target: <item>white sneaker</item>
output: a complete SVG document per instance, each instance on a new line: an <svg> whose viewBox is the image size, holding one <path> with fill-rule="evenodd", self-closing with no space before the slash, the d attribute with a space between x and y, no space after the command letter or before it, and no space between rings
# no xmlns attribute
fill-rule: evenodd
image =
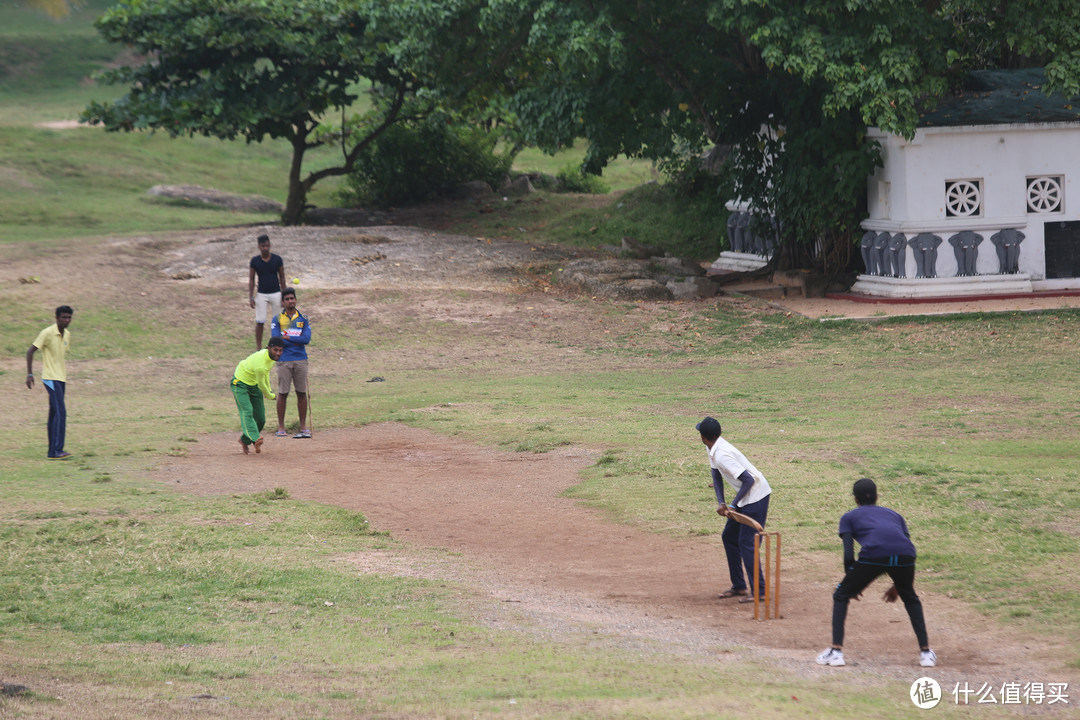
<svg viewBox="0 0 1080 720"><path fill-rule="evenodd" d="M834 667L844 666L845 663L842 651L830 647L821 652L816 659L817 664L822 665L826 665Z"/></svg>
<svg viewBox="0 0 1080 720"><path fill-rule="evenodd" d="M931 650L922 650L920 654L920 665L923 667L935 667L937 662L936 654Z"/></svg>

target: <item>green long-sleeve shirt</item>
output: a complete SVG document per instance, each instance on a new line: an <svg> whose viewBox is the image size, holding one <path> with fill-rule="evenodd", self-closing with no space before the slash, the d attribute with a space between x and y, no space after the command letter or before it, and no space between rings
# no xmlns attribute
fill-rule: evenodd
<svg viewBox="0 0 1080 720"><path fill-rule="evenodd" d="M234 372L233 383L241 383L251 386L256 386L261 390L264 397L272 400L276 397L270 388L269 377L269 372L276 362L270 356L268 350L262 349L250 355L239 363Z"/></svg>

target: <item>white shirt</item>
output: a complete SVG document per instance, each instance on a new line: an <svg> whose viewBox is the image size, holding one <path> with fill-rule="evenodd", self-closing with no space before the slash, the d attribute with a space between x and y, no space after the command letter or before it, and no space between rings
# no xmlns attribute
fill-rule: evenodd
<svg viewBox="0 0 1080 720"><path fill-rule="evenodd" d="M744 471L748 471L755 481L753 485L748 492L740 501L740 506L748 505L761 500L770 495L771 489L765 477L738 449L721 437L718 437L708 452L710 460L710 467L719 471L721 475L734 490L736 497L743 484L739 477ZM718 490L718 499L720 494Z"/></svg>

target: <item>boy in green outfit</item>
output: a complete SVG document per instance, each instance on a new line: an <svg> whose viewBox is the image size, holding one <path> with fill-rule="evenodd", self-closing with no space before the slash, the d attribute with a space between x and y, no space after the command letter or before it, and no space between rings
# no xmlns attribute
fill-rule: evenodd
<svg viewBox="0 0 1080 720"><path fill-rule="evenodd" d="M230 385L238 408L242 433L239 440L245 454L250 454L249 445L254 446L255 452L260 453L263 440L260 435L265 423L265 413L264 398L271 400L276 398L269 385L269 371L279 359L284 349L284 341L280 338L271 338L265 350L256 351L238 364Z"/></svg>

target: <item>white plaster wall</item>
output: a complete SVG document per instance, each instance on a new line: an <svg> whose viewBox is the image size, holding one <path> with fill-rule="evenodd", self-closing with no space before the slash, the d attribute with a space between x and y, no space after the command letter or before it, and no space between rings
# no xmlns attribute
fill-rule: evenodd
<svg viewBox="0 0 1080 720"><path fill-rule="evenodd" d="M1080 125L1042 124L920 129L911 141L872 129L869 135L880 142L885 166L877 170L868 182L869 219L864 224L865 229L905 233L909 238L921 232L933 232L944 239L938 250L937 276L955 276L957 265L949 237L963 229L978 232L985 238L979 249L977 272L991 274L998 271L998 258L989 236L1003 228L1016 228L1025 234L1020 257L1020 271L1036 279L1045 278L1043 222L1080 220L1080 186L1073 175L1080 174ZM1045 175L1062 176L1063 212L1044 214L1027 212L1027 178ZM954 180L981 180L982 215L969 217L947 217L945 183ZM909 247L906 275L914 278L914 261Z"/></svg>

